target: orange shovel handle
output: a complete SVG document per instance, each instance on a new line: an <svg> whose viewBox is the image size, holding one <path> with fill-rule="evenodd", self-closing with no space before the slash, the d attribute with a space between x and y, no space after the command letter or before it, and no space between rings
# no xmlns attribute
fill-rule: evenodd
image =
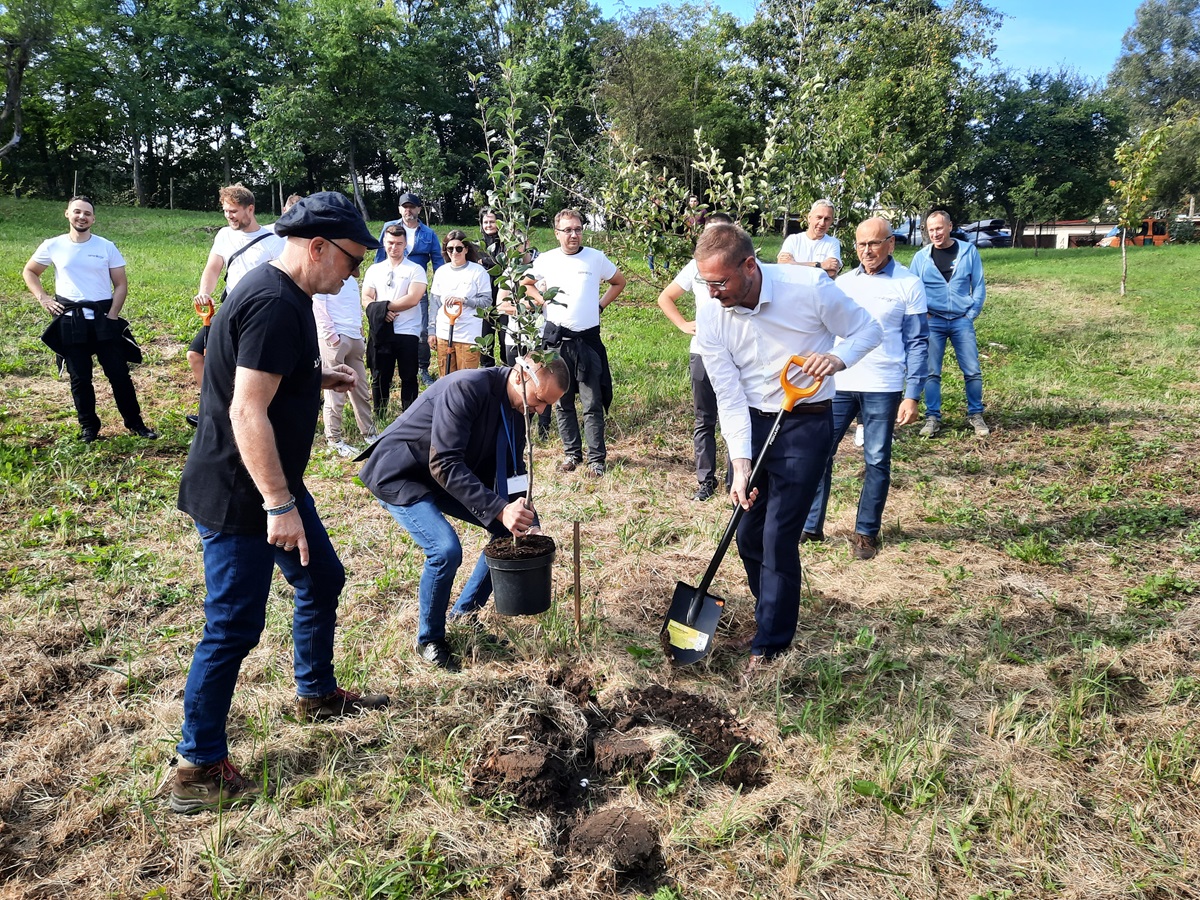
<svg viewBox="0 0 1200 900"><path fill-rule="evenodd" d="M805 363L807 358L802 356L792 356L785 365L780 376L781 384L785 397L783 408L789 412L791 412L796 402L805 398L815 395L820 389L823 383L823 377L813 377L811 384L801 388L795 386L789 379L789 373L793 366L802 367Z"/></svg>
<svg viewBox="0 0 1200 900"><path fill-rule="evenodd" d="M202 299L196 297L193 302L194 307L198 315L202 318L202 322L205 327L209 326L215 313L215 305L211 297Z"/></svg>
<svg viewBox="0 0 1200 900"><path fill-rule="evenodd" d="M443 306L444 311L451 324L454 324L463 311L463 306L462 301L457 299L445 302Z"/></svg>

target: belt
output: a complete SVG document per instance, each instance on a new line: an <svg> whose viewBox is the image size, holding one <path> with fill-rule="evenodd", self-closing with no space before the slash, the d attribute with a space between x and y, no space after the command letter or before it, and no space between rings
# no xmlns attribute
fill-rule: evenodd
<svg viewBox="0 0 1200 900"><path fill-rule="evenodd" d="M791 412L794 414L816 414L832 410L832 401L828 399L827 400L808 403L796 403ZM751 407L750 411L752 414L764 417L773 418L777 416L780 411L766 411Z"/></svg>

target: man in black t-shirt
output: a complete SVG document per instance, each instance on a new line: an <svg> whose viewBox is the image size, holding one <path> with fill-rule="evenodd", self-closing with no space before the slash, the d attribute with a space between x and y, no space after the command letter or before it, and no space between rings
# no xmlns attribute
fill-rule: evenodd
<svg viewBox="0 0 1200 900"><path fill-rule="evenodd" d="M173 811L187 814L248 799L256 790L228 760L226 722L242 660L258 642L265 623L266 603L275 565L295 589L293 634L297 714L302 721L318 721L386 705L385 695L360 696L337 687L333 667L333 643L337 604L346 576L302 479L310 454L321 389L351 390L356 376L347 365L323 370L310 298L316 293L337 293L348 276L356 274L365 252L378 246L352 204L341 194L324 191L301 201L275 223L275 232L287 240L281 257L246 274L217 313L210 331L198 426L181 479L178 508L192 516L202 539L207 590L204 634L196 648L185 689L183 726L170 804Z"/></svg>

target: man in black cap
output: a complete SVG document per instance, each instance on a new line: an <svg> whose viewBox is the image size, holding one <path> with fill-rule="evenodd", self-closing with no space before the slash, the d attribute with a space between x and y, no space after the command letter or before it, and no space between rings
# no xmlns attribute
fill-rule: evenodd
<svg viewBox="0 0 1200 900"><path fill-rule="evenodd" d="M337 687L332 663L337 604L346 576L302 479L310 454L322 388L347 392L356 383L353 371L345 364L323 370L311 299L314 293L337 293L346 279L357 273L365 252L379 246L352 204L340 193L323 191L300 201L276 222L275 231L287 241L279 258L246 274L212 320L196 434L181 479L178 507L192 517L202 540L207 591L204 634L196 648L185 688L183 725L170 804L174 812L189 813L245 800L258 789L228 761L226 722L242 660L258 642L265 623L266 603L276 565L295 590L293 633L297 717L302 721L319 721L387 705L386 695L357 695Z"/></svg>
<svg viewBox="0 0 1200 900"><path fill-rule="evenodd" d="M445 263L439 239L433 229L419 220L423 202L416 194L409 192L401 195L398 202L401 219L386 222L380 233L375 262L381 262L387 257L382 245L388 227L399 224L405 228L407 240L406 260L425 270L432 261L433 273ZM420 301L421 331L418 347L418 376L422 384L429 385L434 378L429 371L431 356L428 340L427 327L429 316L429 296L428 291ZM429 283L432 284L432 271L429 275Z"/></svg>

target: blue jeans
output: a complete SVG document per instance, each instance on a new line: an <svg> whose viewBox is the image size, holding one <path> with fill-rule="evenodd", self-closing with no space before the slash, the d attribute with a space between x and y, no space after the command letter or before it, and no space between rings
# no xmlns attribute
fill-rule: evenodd
<svg viewBox="0 0 1200 900"><path fill-rule="evenodd" d="M982 397L982 378L974 322L965 316L949 319L930 314L928 319L929 327L929 361L930 373L925 385L926 415L941 419L941 376L947 339L952 344L959 367L963 374L968 415L981 414L985 409Z"/></svg>
<svg viewBox="0 0 1200 900"><path fill-rule="evenodd" d="M427 497L406 506L397 506L381 500L381 504L406 531L423 551L426 558L418 589L419 617L417 641L422 644L445 639L446 615L455 576L462 562L462 547L455 529L447 520L446 515L473 524L479 524L457 501L449 497L438 498ZM492 591L490 572L482 552L451 614L457 616L475 612L484 606ZM509 533L498 520L487 527L494 536L503 536Z"/></svg>
<svg viewBox="0 0 1200 900"><path fill-rule="evenodd" d="M268 543L264 533L246 535L216 532L196 524L202 541L207 593L204 604L205 624L203 635L195 650L185 688L183 734L176 752L193 764L208 765L228 757L226 723L242 660L258 643L265 624L266 604L276 564L295 591L293 626L294 671L298 697L314 698L328 695L336 689L333 661L334 632L339 594L345 583L345 571L316 512L312 496L305 492L295 498L302 519L310 557L308 566L302 566L298 550L287 552Z"/></svg>
<svg viewBox="0 0 1200 900"><path fill-rule="evenodd" d="M875 538L881 530L882 516L891 482L890 468L895 420L902 397L902 392L848 392L838 391L833 401L833 425L832 450L806 522L804 531L819 535L823 534L831 483L831 474L836 450L857 416L863 424L865 472L855 526L855 532Z"/></svg>
<svg viewBox="0 0 1200 900"><path fill-rule="evenodd" d="M794 637L799 613L801 582L799 543L804 521L830 453L832 421L829 411L794 413L785 416L780 432L770 450L756 485L759 497L743 516L737 530L737 544L751 591L756 599L755 616L758 627L750 650L753 655L773 655L786 650ZM752 446L756 455L762 450L775 417L752 413Z"/></svg>

